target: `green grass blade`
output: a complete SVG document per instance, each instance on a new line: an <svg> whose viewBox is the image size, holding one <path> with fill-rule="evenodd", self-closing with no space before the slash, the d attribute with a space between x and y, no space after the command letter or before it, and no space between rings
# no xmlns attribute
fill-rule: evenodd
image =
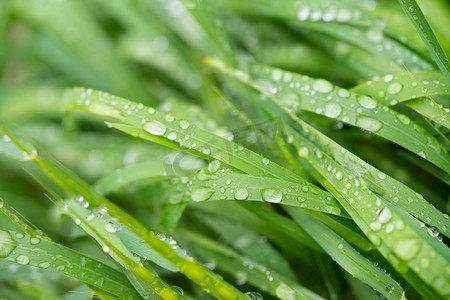
<svg viewBox="0 0 450 300"><path fill-rule="evenodd" d="M227 299L231 297L238 299L247 299L247 297L220 277L189 257L182 255L169 244L162 240L140 223L108 200L100 195L87 184L62 166L57 163L50 163L35 152L30 152L8 131L2 125L1 130L24 151L29 155L33 153L33 161L39 166L42 171L67 192L81 199L86 199L85 202L94 206L106 208L112 217L116 218L126 227L147 244L144 248L151 247L156 255L155 263L163 264L167 260L176 265L177 269L199 285L207 292L221 299ZM112 252L113 257L119 261L124 261L139 278L151 286L159 294L174 297L179 297L179 293L166 285L164 281L135 261L133 257L126 256L129 252L118 239L105 240L103 235L110 235L106 225L92 228L90 224L95 218L90 221L85 220L92 214L84 207L75 202L69 202L75 204L68 212L74 220L78 220L85 230L99 242L107 246Z"/></svg>
<svg viewBox="0 0 450 300"><path fill-rule="evenodd" d="M432 72L416 72L414 73L402 73L393 75L389 74L379 79L368 81L352 88L351 91L361 94L369 95L377 99L378 102L387 106L396 104L407 100L436 95L450 95L450 89L444 77L440 73Z"/></svg>
<svg viewBox="0 0 450 300"><path fill-rule="evenodd" d="M398 299L404 296L404 292L400 285L382 271L376 267L368 260L361 255L344 240L327 227L299 209L291 208L287 208L287 210L294 220L306 230L322 247L333 259L339 263L341 267L351 274L351 275L368 284L379 292L388 299Z"/></svg>
<svg viewBox="0 0 450 300"><path fill-rule="evenodd" d="M346 217L346 213L341 208L337 201L329 196L326 192L310 184L289 182L278 179L263 177L257 177L241 174L207 174L201 173L194 176L188 177L187 184L185 179L172 187L177 195L182 194L182 201L214 201L233 200L258 201L276 203L304 208L308 209Z"/></svg>
<svg viewBox="0 0 450 300"><path fill-rule="evenodd" d="M383 255L395 268L401 275L412 269L425 283L434 288L436 293L444 297L450 292L450 285L446 283L444 269L450 266L450 260L448 248L436 240L425 239L422 233L405 222L406 214L410 219L414 219L404 211L390 209L391 204L387 204L369 190L357 177L318 149L305 139L298 139L293 142L299 151L299 155L307 160L320 174L323 178L322 184L333 193L358 225ZM425 265L421 263L425 259L429 264ZM434 279L440 279L435 284ZM320 160L316 153L320 153ZM442 287L437 285L442 283Z"/></svg>
<svg viewBox="0 0 450 300"><path fill-rule="evenodd" d="M148 179L153 178L151 179L159 180L165 178L164 172L166 172L163 164L159 161L151 161L147 162L141 163L125 168L119 169L103 177L95 183L95 188L100 194L105 195L118 190L123 187L129 184L139 180Z"/></svg>
<svg viewBox="0 0 450 300"><path fill-rule="evenodd" d="M398 144L419 155L446 171L450 173L450 157L447 152L432 135L409 119L391 110L387 106L383 106L373 99L366 96L361 96L343 89L334 87L331 83L322 79L314 79L278 69L256 65L250 65L248 74L232 68L217 60L212 58L207 60L208 64L237 79L253 87L265 95L274 98L280 105L295 111L299 109L309 111L335 119L361 128L372 132Z"/></svg>
<svg viewBox="0 0 450 300"><path fill-rule="evenodd" d="M449 72L450 68L448 59L439 42L433 32L428 22L419 6L415 0L399 0L399 2L404 11L408 16L411 21L427 47L433 59L438 66L448 83L450 83L450 76Z"/></svg>
<svg viewBox="0 0 450 300"><path fill-rule="evenodd" d="M166 145L205 157L217 159L229 165L255 176L271 176L289 181L305 181L293 173L270 161L266 163L267 159L227 139L218 136L191 124L187 121L175 118L171 115L162 113L155 110L133 102L101 92L93 91L78 88L68 92L68 109L77 109L107 116L112 116L128 125L113 124L116 128L120 126L135 136L143 138ZM87 96L90 101L85 101Z"/></svg>
<svg viewBox="0 0 450 300"><path fill-rule="evenodd" d="M241 255L233 250L208 238L187 230L183 228L182 232L186 239L191 245L195 252L205 259L214 260L217 267L240 278L244 279L253 285L281 299L314 299L320 300L324 299L311 291L293 282L265 266L260 264L251 257Z"/></svg>
<svg viewBox="0 0 450 300"><path fill-rule="evenodd" d="M124 297L131 296L135 299L142 299L137 293L123 274L116 270L96 260L86 256L76 251L53 242L15 232L0 231L0 245L1 259L61 273L74 278L119 297Z"/></svg>

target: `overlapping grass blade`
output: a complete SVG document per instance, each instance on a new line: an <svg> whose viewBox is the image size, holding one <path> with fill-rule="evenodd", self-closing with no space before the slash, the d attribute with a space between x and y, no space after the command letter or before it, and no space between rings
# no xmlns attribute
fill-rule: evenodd
<svg viewBox="0 0 450 300"><path fill-rule="evenodd" d="M262 201L282 204L304 208L346 217L346 213L342 211L340 206L337 201L332 198L322 190L310 184L299 184L272 178L251 176L244 174L218 174L207 174L201 173L197 175L188 177L188 179L181 179L176 185L171 188L181 201L218 201L229 200Z"/></svg>
<svg viewBox="0 0 450 300"><path fill-rule="evenodd" d="M250 65L247 73L230 67L218 60L211 58L206 60L207 63L232 77L236 78L258 90L265 95L274 99L280 105L294 111L299 109L314 112L361 128L372 132L394 142L419 155L446 171L450 172L450 157L447 152L432 135L405 116L391 110L386 106L382 106L375 100L367 96L355 94L344 89L337 88L327 81L320 79L314 79L297 74L266 66Z"/></svg>
<svg viewBox="0 0 450 300"><path fill-rule="evenodd" d="M73 196L86 201L88 207L91 203L95 207L106 208L110 215L115 218L135 235L146 242L146 247L153 249L154 262L163 266L168 261L176 266L179 271L198 284L207 292L221 299L232 297L239 299L247 299L245 295L203 266L189 257L181 254L168 243L161 239L135 219L96 192L87 184L62 166L51 163L36 153L26 149L3 125L0 129L9 136L12 141L30 156L33 152L33 160L47 176ZM106 225L91 229L90 222L97 219L86 221L91 214L85 207L76 202L69 202L75 204L68 212L74 220L78 220L85 230L97 240L112 250L113 258L119 258L126 263L137 276L152 287L159 294L174 297L180 297L179 293L168 286L160 279L134 260L134 257L129 257L118 250L122 248L125 253L129 251L119 240L113 239L105 241L103 234L108 236L109 232ZM126 231L122 229L117 233L126 235ZM97 230L101 230L100 234Z"/></svg>
<svg viewBox="0 0 450 300"><path fill-rule="evenodd" d="M367 13L367 10L363 9L358 2L352 3L337 1L333 1L334 8L328 7L329 3L313 1L302 2L290 1L284 1L281 3L275 3L272 1L264 1L264 5L259 1L246 1L246 4L233 5L232 7L237 10L242 10L253 15L262 15L268 17L276 18L291 22L305 28L332 36L342 41L346 41L367 51L375 55L379 55L396 63L399 69L405 64L410 71L430 71L434 70L434 66L419 53L411 49L411 45L406 45L398 40L402 40L388 29L384 27L383 21ZM222 5L226 7L229 1L224 1Z"/></svg>
<svg viewBox="0 0 450 300"><path fill-rule="evenodd" d="M387 106L396 104L407 100L429 96L438 95L450 95L450 88L443 75L435 72L416 72L414 73L410 73L388 74L379 79L368 81L352 88L351 91L361 94L369 95L377 99L379 103Z"/></svg>
<svg viewBox="0 0 450 300"><path fill-rule="evenodd" d="M217 267L236 276L240 280L244 280L266 292L281 299L313 299L322 300L323 298L304 287L292 281L280 274L253 260L253 258L240 254L224 245L218 243L211 239L187 230L183 228L182 232L185 239L191 246L197 254L207 260L212 260Z"/></svg>
<svg viewBox="0 0 450 300"><path fill-rule="evenodd" d="M450 67L448 59L439 42L433 32L430 26L421 9L415 0L400 0L398 1L409 18L414 25L417 31L421 37L423 41L427 47L433 59L438 66L448 83L450 83Z"/></svg>
<svg viewBox="0 0 450 300"><path fill-rule="evenodd" d="M400 210L392 210L391 205L384 202L367 188L357 177L305 139L299 138L292 142L298 150L299 155L307 160L322 176L322 183L328 190L334 194L353 219L383 255L396 269L399 273L404 274L411 270L415 272L418 277L444 298L450 291L450 286L445 279L447 275L441 266L450 267L450 260L448 248L436 239L423 238L428 229L419 226L419 221L416 220L416 224L411 223L412 216ZM407 223L406 216L410 219ZM422 264L424 260L428 264Z"/></svg>
<svg viewBox="0 0 450 300"><path fill-rule="evenodd" d="M20 264L33 266L51 271L58 272L77 279L96 288L100 289L119 297L133 297L133 299L142 299L122 273L98 261L69 248L63 246L50 241L16 232L0 231L0 245L1 259L7 261L16 262Z"/></svg>
<svg viewBox="0 0 450 300"><path fill-rule="evenodd" d="M254 176L271 176L289 181L300 182L305 181L293 173L249 150L229 140L218 136L191 124L187 120L178 119L170 114L164 114L155 110L133 102L101 92L78 88L68 92L68 108L83 110L102 115L111 116L127 124L113 124L114 127L127 131L136 136L191 153L204 157L214 158Z"/></svg>
<svg viewBox="0 0 450 300"><path fill-rule="evenodd" d="M296 222L304 228L321 246L339 265L353 276L368 284L379 292L388 299L398 299L404 297L404 292L399 284L361 255L344 240L335 233L329 228L302 211L294 208L288 208L286 209Z"/></svg>

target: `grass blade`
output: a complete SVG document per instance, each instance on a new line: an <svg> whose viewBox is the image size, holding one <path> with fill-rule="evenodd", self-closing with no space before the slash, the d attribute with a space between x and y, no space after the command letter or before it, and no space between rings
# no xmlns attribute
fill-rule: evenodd
<svg viewBox="0 0 450 300"><path fill-rule="evenodd" d="M415 27L420 36L427 47L433 59L438 66L448 83L450 83L450 76L449 72L450 68L449 64L448 59L439 42L433 32L428 22L419 6L415 0L398 0L401 6Z"/></svg>

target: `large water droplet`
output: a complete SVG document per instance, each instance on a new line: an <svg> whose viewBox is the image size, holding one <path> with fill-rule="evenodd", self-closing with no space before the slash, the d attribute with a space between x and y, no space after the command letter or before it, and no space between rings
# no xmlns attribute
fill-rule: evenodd
<svg viewBox="0 0 450 300"><path fill-rule="evenodd" d="M4 258L8 256L16 247L17 245L8 232L4 231L0 231L0 258Z"/></svg>
<svg viewBox="0 0 450 300"><path fill-rule="evenodd" d="M273 203L278 203L281 201L282 197L282 193L280 190L274 189L265 189L263 190L262 191L262 196L265 201Z"/></svg>
<svg viewBox="0 0 450 300"><path fill-rule="evenodd" d="M160 136L164 134L166 131L166 126L163 124L155 120L153 120L151 121L146 123L143 127L144 130L151 134Z"/></svg>
<svg viewBox="0 0 450 300"><path fill-rule="evenodd" d="M245 188L240 188L242 189L238 189L235 194L235 199L238 200L244 200L248 199L249 193L248 195L248 190Z"/></svg>
<svg viewBox="0 0 450 300"><path fill-rule="evenodd" d="M220 162L217 160L213 160L208 164L207 168L208 172L213 173L215 173L220 167Z"/></svg>
<svg viewBox="0 0 450 300"><path fill-rule="evenodd" d="M403 87L403 85L397 82L393 82L395 83L391 83L387 88L387 92L392 95L398 94L402 89Z"/></svg>
<svg viewBox="0 0 450 300"><path fill-rule="evenodd" d="M402 114L398 114L400 115L397 115L397 117L400 121L401 122L406 125L408 125L410 122L410 118L407 116Z"/></svg>
<svg viewBox="0 0 450 300"><path fill-rule="evenodd" d="M115 233L117 229L116 228L114 225L115 224L109 223L108 222L105 226L105 230L108 232L113 233Z"/></svg>
<svg viewBox="0 0 450 300"><path fill-rule="evenodd" d="M333 86L327 81L322 79L318 79L314 81L313 85L313 89L321 93L326 93L330 92L333 88Z"/></svg>
<svg viewBox="0 0 450 300"><path fill-rule="evenodd" d="M22 255L18 256L15 260L17 263L25 265L29 263L29 257L25 255Z"/></svg>
<svg viewBox="0 0 450 300"><path fill-rule="evenodd" d="M339 104L335 103L328 103L325 108L325 115L331 118L335 118L337 117L341 114L342 110L341 106Z"/></svg>
<svg viewBox="0 0 450 300"><path fill-rule="evenodd" d="M376 132L380 130L382 126L382 123L379 121L372 118L362 116L358 118L356 122L356 125L364 129L374 132Z"/></svg>
<svg viewBox="0 0 450 300"><path fill-rule="evenodd" d="M299 10L297 14L297 18L302 21L308 19L308 18L310 14L310 8L307 6L305 6L303 7Z"/></svg>
<svg viewBox="0 0 450 300"><path fill-rule="evenodd" d="M48 268L50 265L50 263L46 262L43 262L38 265L40 269L41 268L45 269Z"/></svg>
<svg viewBox="0 0 450 300"><path fill-rule="evenodd" d="M377 102L373 99L367 96L363 95L359 95L357 98L358 101L361 106L368 109L372 109L377 107Z"/></svg>
<svg viewBox="0 0 450 300"><path fill-rule="evenodd" d="M390 210L388 208L384 208L381 212L378 219L381 223L386 223L392 218L392 214Z"/></svg>
<svg viewBox="0 0 450 300"><path fill-rule="evenodd" d="M209 199L214 193L214 192L212 189L208 188L196 188L198 189L194 189L191 193L191 199L196 202L204 201Z"/></svg>
<svg viewBox="0 0 450 300"><path fill-rule="evenodd" d="M191 125L185 120L180 120L179 123L180 128L185 129L186 129Z"/></svg>
<svg viewBox="0 0 450 300"><path fill-rule="evenodd" d="M399 238L398 238L393 248L394 251L398 257L404 260L409 260L415 257L418 253L421 247L421 242L417 238L413 238L401 237Z"/></svg>

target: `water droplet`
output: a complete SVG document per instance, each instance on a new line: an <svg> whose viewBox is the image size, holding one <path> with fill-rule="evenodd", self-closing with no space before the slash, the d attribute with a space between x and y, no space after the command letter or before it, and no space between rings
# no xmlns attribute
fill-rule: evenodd
<svg viewBox="0 0 450 300"><path fill-rule="evenodd" d="M0 231L0 258L3 258L8 256L16 247L17 246L15 241L12 238L9 233L4 231Z"/></svg>
<svg viewBox="0 0 450 300"><path fill-rule="evenodd" d="M166 115L165 116L165 120L169 122L173 122L174 118L175 119L173 115L169 114L168 114Z"/></svg>
<svg viewBox="0 0 450 300"><path fill-rule="evenodd" d="M307 157L308 153L308 148L304 147L300 148L298 151L298 155L302 157Z"/></svg>
<svg viewBox="0 0 450 300"><path fill-rule="evenodd" d="M151 121L146 123L143 127L144 130L151 134L160 136L164 134L166 131L166 126L163 124L155 120L153 120Z"/></svg>
<svg viewBox="0 0 450 300"><path fill-rule="evenodd" d="M29 257L24 255L19 255L21 256L18 256L15 260L17 263L25 265L29 263Z"/></svg>
<svg viewBox="0 0 450 300"><path fill-rule="evenodd" d="M213 160L208 164L207 168L208 172L213 173L215 173L220 167L220 162L217 160Z"/></svg>
<svg viewBox="0 0 450 300"><path fill-rule="evenodd" d="M392 218L392 214L390 210L388 208L384 208L381 212L378 219L381 223L386 223Z"/></svg>
<svg viewBox="0 0 450 300"><path fill-rule="evenodd" d="M337 171L335 175L335 177L337 180L341 180L343 177L343 175L341 171Z"/></svg>
<svg viewBox="0 0 450 300"><path fill-rule="evenodd" d="M382 225L381 224L381 223L377 221L378 222L372 222L370 225L371 229L375 231L379 231L380 230Z"/></svg>
<svg viewBox="0 0 450 300"><path fill-rule="evenodd" d="M3 198L2 200L0 197L0 208L3 208L4 204Z"/></svg>
<svg viewBox="0 0 450 300"><path fill-rule="evenodd" d="M299 10L297 14L297 18L302 21L305 20L307 20L310 14L310 8L307 6L302 7L300 10Z"/></svg>
<svg viewBox="0 0 450 300"><path fill-rule="evenodd" d="M102 248L102 250L106 253L108 253L110 250L110 248L106 245L105 244Z"/></svg>
<svg viewBox="0 0 450 300"><path fill-rule="evenodd" d="M389 74L385 76L384 77L384 82L387 82L385 83L392 81L394 77L393 75Z"/></svg>
<svg viewBox="0 0 450 300"><path fill-rule="evenodd" d="M341 114L342 110L341 106L339 104L335 103L328 103L325 108L325 115L328 117L332 118L336 118Z"/></svg>
<svg viewBox="0 0 450 300"><path fill-rule="evenodd" d="M34 237L30 239L30 244L35 245L39 244L40 243L40 239Z"/></svg>
<svg viewBox="0 0 450 300"><path fill-rule="evenodd" d="M391 83L387 88L387 92L392 95L398 94L402 89L403 87L403 85L397 82L393 82L395 83Z"/></svg>
<svg viewBox="0 0 450 300"><path fill-rule="evenodd" d="M235 194L235 199L238 200L244 200L248 199L249 193L248 195L248 190L245 188L240 188L242 189L238 189Z"/></svg>
<svg viewBox="0 0 450 300"><path fill-rule="evenodd" d="M402 114L398 114L397 117L400 121L402 123L406 125L408 125L410 122L410 118L407 116Z"/></svg>
<svg viewBox="0 0 450 300"><path fill-rule="evenodd" d="M327 81L322 79L318 79L314 81L313 85L313 89L321 93L326 93L330 92L333 88L333 86Z"/></svg>
<svg viewBox="0 0 450 300"><path fill-rule="evenodd" d="M338 249L342 250L344 248L343 244L338 244Z"/></svg>
<svg viewBox="0 0 450 300"><path fill-rule="evenodd" d="M370 231L366 234L368 238L376 247L377 245L377 247L381 245L381 240L379 236L373 231Z"/></svg>
<svg viewBox="0 0 450 300"><path fill-rule="evenodd" d="M401 237L399 237L393 247L393 250L399 258L400 258L407 261L415 257L418 253L421 247L421 241L415 238Z"/></svg>
<svg viewBox="0 0 450 300"><path fill-rule="evenodd" d="M117 229L116 228L114 225L115 224L109 223L108 222L105 226L105 230L108 232L113 233L115 233Z"/></svg>
<svg viewBox="0 0 450 300"><path fill-rule="evenodd" d="M198 189L194 189L191 193L191 199L196 202L204 201L209 199L214 193L214 191L212 189L208 188L196 188Z"/></svg>
<svg viewBox="0 0 450 300"><path fill-rule="evenodd" d="M262 162L264 165L268 165L270 161L268 160L270 159L264 158L263 157Z"/></svg>
<svg viewBox="0 0 450 300"><path fill-rule="evenodd" d="M375 43L380 43L383 39L383 34L381 30L379 29L375 29L375 28L373 29L369 29L371 30L367 31L367 36L369 40Z"/></svg>
<svg viewBox="0 0 450 300"><path fill-rule="evenodd" d="M359 95L357 98L357 100L361 106L368 109L372 109L377 107L377 102L373 99L367 96L363 95Z"/></svg>
<svg viewBox="0 0 450 300"><path fill-rule="evenodd" d="M386 174L385 174L381 172L378 173L378 178L384 180L386 178Z"/></svg>
<svg viewBox="0 0 450 300"><path fill-rule="evenodd" d="M262 191L262 196L265 201L273 203L277 203L281 202L282 198L282 193L280 190L274 189L265 189L263 190Z"/></svg>
<svg viewBox="0 0 450 300"><path fill-rule="evenodd" d="M372 118L362 116L358 118L356 122L356 125L364 129L374 132L376 132L380 130L382 126L382 123L379 121Z"/></svg>
<svg viewBox="0 0 450 300"><path fill-rule="evenodd" d="M40 269L41 268L45 269L48 268L50 265L50 263L46 262L43 262L38 265Z"/></svg>
<svg viewBox="0 0 450 300"><path fill-rule="evenodd" d="M16 233L16 237L17 239L21 239L25 236L21 233Z"/></svg>
<svg viewBox="0 0 450 300"><path fill-rule="evenodd" d="M277 69L276 69L272 72L272 76L273 80L278 81L280 81L282 77L283 73L281 70Z"/></svg>
<svg viewBox="0 0 450 300"><path fill-rule="evenodd" d="M167 136L168 139L170 140L174 140L178 137L177 136L175 132L170 132Z"/></svg>
<svg viewBox="0 0 450 300"><path fill-rule="evenodd" d="M180 120L179 123L180 128L185 129L189 128L190 124L185 120Z"/></svg>
<svg viewBox="0 0 450 300"><path fill-rule="evenodd" d="M147 110L149 114L154 114L155 113L155 109L151 107L149 108L147 109L149 110Z"/></svg>
<svg viewBox="0 0 450 300"><path fill-rule="evenodd" d="M347 98L351 95L350 94L347 90L343 89L339 89L338 92L338 96L343 98Z"/></svg>

